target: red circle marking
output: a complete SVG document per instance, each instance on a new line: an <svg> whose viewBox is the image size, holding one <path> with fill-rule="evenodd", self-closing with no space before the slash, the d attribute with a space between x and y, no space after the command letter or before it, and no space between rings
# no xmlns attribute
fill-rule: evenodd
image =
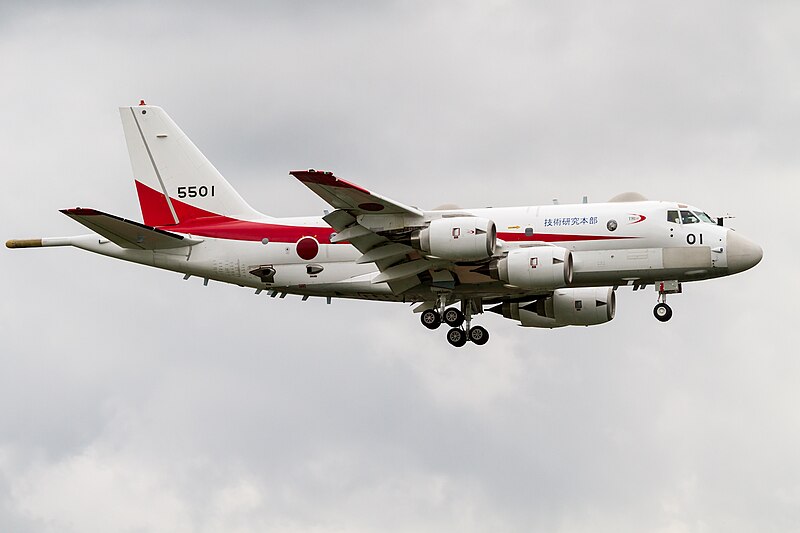
<svg viewBox="0 0 800 533"><path fill-rule="evenodd" d="M380 204L368 202L369 203L363 203L358 205L359 208L366 211L370 211L375 212L380 211L384 209L384 206Z"/></svg>
<svg viewBox="0 0 800 533"><path fill-rule="evenodd" d="M313 237L303 237L297 242L296 249L297 255L304 260L311 260L318 254L319 248L318 242Z"/></svg>

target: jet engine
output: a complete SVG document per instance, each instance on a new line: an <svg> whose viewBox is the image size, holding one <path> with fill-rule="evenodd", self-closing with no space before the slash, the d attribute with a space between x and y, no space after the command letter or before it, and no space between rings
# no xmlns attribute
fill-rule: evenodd
<svg viewBox="0 0 800 533"><path fill-rule="evenodd" d="M433 220L426 228L416 231L412 237L412 246L428 254L453 261L478 261L487 259L495 253L497 236L495 223L487 218L460 216Z"/></svg>
<svg viewBox="0 0 800 533"><path fill-rule="evenodd" d="M555 290L552 295L527 304L505 302L489 310L510 319L519 320L522 326L527 327L552 328L581 325L585 326L601 324L611 321L614 317L616 304L614 291L612 287L601 287L597 288L568 288Z"/></svg>
<svg viewBox="0 0 800 533"><path fill-rule="evenodd" d="M564 287L572 282L573 268L573 260L571 252L563 247L549 246L537 246L528 248L523 248L510 251L507 256L493 263L489 268L489 273L491 277L520 288L531 290L551 290Z"/></svg>

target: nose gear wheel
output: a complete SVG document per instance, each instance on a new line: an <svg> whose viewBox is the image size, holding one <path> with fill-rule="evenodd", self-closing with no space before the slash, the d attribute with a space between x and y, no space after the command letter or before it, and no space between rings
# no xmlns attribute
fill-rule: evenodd
<svg viewBox="0 0 800 533"><path fill-rule="evenodd" d="M672 317L673 313L671 307L665 303L662 302L657 304L654 308L653 312L656 319L662 322L666 322Z"/></svg>

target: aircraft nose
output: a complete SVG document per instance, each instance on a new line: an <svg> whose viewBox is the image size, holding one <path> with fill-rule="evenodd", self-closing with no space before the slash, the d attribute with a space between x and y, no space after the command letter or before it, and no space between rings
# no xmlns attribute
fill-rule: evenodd
<svg viewBox="0 0 800 533"><path fill-rule="evenodd" d="M733 231L729 231L727 237L727 262L729 273L736 273L744 271L753 267L759 263L763 256L763 251L760 246Z"/></svg>

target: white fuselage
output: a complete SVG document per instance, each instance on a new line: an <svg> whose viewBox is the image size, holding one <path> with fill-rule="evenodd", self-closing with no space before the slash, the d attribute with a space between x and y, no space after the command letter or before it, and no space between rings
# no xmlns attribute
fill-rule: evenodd
<svg viewBox="0 0 800 533"><path fill-rule="evenodd" d="M499 208L465 209L426 212L426 218L433 219L455 214L489 218L496 223L500 253L526 246L549 244L566 248L572 252L574 260L574 277L571 286L595 286L642 285L663 280L692 281L724 276L749 268L728 259L738 251L728 248L733 230L708 222L679 223L667 221L667 210L699 212L694 208L672 202L643 201ZM251 230L247 238L221 238L192 232L191 237L203 239L201 243L186 247L152 251L126 249L96 235L72 238L70 244L101 254L191 275L254 288L306 295L413 301L426 299L427 295L411 291L396 298L386 283L371 283L379 271L373 263L355 264L361 253L348 243L330 244L332 229L319 217L285 218L265 218L247 222L257 228L263 225L263 236L256 241ZM467 294L491 296L509 290L487 276L475 273L470 265L456 266L460 292ZM281 229L292 228L295 234L309 237L318 243L318 250L309 260L298 256L296 237L290 243L280 237ZM272 282L266 282L250 272L257 267L274 267Z"/></svg>

